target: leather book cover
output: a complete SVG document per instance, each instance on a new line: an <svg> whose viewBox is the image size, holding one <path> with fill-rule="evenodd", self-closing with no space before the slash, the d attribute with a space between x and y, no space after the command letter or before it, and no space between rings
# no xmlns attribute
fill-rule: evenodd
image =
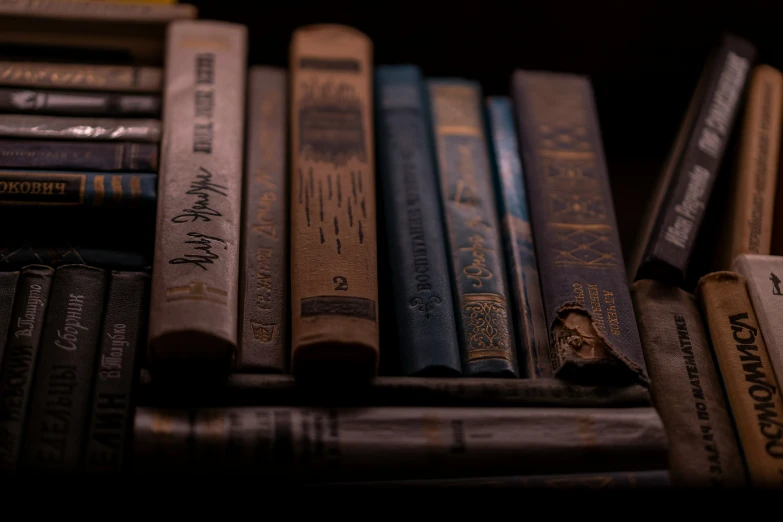
<svg viewBox="0 0 783 522"><path fill-rule="evenodd" d="M86 92L64 92L52 90L35 90L20 88L0 87L0 110L5 113L88 116L154 117L159 114L161 107L161 100L159 95L147 94L133 94Z"/></svg>
<svg viewBox="0 0 783 522"><path fill-rule="evenodd" d="M73 473L81 469L88 417L92 406L91 395L104 306L106 275L102 269L80 265L66 265L56 269L53 278L31 393L20 471L27 474L46 474Z"/></svg>
<svg viewBox="0 0 783 522"><path fill-rule="evenodd" d="M726 35L705 66L703 90L695 95L703 96L692 122L686 118L686 123L692 125L687 136L687 143L679 156L670 156L663 175L671 177L668 187L664 187L665 195L657 212L649 214L648 219L654 221L649 236L640 236L638 264L628 268L633 280L645 278L660 280L679 285L683 281L716 177L721 166L728 141L744 98L744 93L756 55L756 49L751 43L731 35Z"/></svg>
<svg viewBox="0 0 783 522"><path fill-rule="evenodd" d="M236 362L239 288L239 254L245 113L247 30L244 25L213 21L174 21L169 26L164 105L164 137L161 146L161 162L149 328L148 358L149 364L168 363L180 367L195 363L232 368Z"/></svg>
<svg viewBox="0 0 783 522"><path fill-rule="evenodd" d="M239 354L238 371L284 373L289 365L289 218L289 200L287 164L288 90L287 72L280 68L254 66L250 68L248 75L248 113L241 240Z"/></svg>
<svg viewBox="0 0 783 522"><path fill-rule="evenodd" d="M0 475L15 473L19 462L35 370L38 357L43 326L49 302L49 296L54 271L51 267L32 265L23 269L20 274L12 314L12 320L8 335L8 343L0 365Z"/></svg>
<svg viewBox="0 0 783 522"><path fill-rule="evenodd" d="M768 355L778 381L782 381L783 371L783 291L780 286L783 279L783 257L779 256L752 254L742 254L733 260L732 270L740 274L746 281L747 290L767 348Z"/></svg>
<svg viewBox="0 0 783 522"><path fill-rule="evenodd" d="M377 375L379 363L379 335L374 128L372 87L373 75L373 43L366 35L351 27L327 24L301 27L294 31L290 51L291 97L290 128L291 186L291 372L296 374L366 376Z"/></svg>
<svg viewBox="0 0 783 522"><path fill-rule="evenodd" d="M490 97L486 101L492 147L494 184L499 214L501 218L506 258L506 264L514 307L513 322L516 327L517 352L520 363L520 372L529 378L552 377L554 373L550 356L550 349L536 253L529 213L527 188L518 148L518 141L511 100L507 97Z"/></svg>
<svg viewBox="0 0 783 522"><path fill-rule="evenodd" d="M376 105L378 140L379 172L385 215L387 245L390 258L392 298L400 357L400 366L402 375L455 377L463 374L451 286L448 249L442 226L442 213L436 169L434 163L434 150L429 131L429 116L422 76L418 67L410 65L381 66L376 69Z"/></svg>
<svg viewBox="0 0 783 522"><path fill-rule="evenodd" d="M130 458L128 454L129 440L132 434L135 386L140 355L146 341L145 334L148 311L149 274L141 272L121 272L115 271L110 274L98 357L95 371L84 461L84 470L89 473L104 474L121 474Z"/></svg>
<svg viewBox="0 0 783 522"><path fill-rule="evenodd" d="M10 170L0 169L0 206L10 205L19 206L101 207L110 208L146 208L154 210L157 203L157 188L158 176L153 173L116 173L108 174L88 172L47 171L25 170Z"/></svg>
<svg viewBox="0 0 783 522"><path fill-rule="evenodd" d="M550 356L556 376L585 383L602 384L636 382L648 385L649 381L627 281L593 90L589 78L573 74L520 70L513 73L513 89L521 152L526 173L527 188L551 349Z"/></svg>
<svg viewBox="0 0 783 522"><path fill-rule="evenodd" d="M783 399L767 350L766 345L747 292L745 279L735 272L721 271L710 273L700 279L696 291L709 331L715 355L727 395L751 483L755 488L780 488L783 484L783 430L780 426L783 421Z"/></svg>
<svg viewBox="0 0 783 522"><path fill-rule="evenodd" d="M8 270L6 267L6 271L0 272L0 361L2 361L4 350L6 345L13 306L19 274L19 270Z"/></svg>
<svg viewBox="0 0 783 522"><path fill-rule="evenodd" d="M135 472L208 474L212 472L238 472L285 481L351 481L467 478L480 476L615 472L666 469L667 443L664 428L654 408L440 408L410 407L331 408L295 407L206 408L180 409L137 408L135 420Z"/></svg>
<svg viewBox="0 0 783 522"><path fill-rule="evenodd" d="M14 240L0 244L0 267L6 270L19 270L31 264L38 264L56 268L61 265L70 264L83 264L106 269L129 270L145 270L150 268L152 263L152 252L133 248L123 249L112 246L107 248L103 241L81 243L63 238L55 240L27 241L23 240L19 241Z"/></svg>
<svg viewBox="0 0 783 522"><path fill-rule="evenodd" d="M519 371L509 288L505 270L501 233L494 193L481 86L473 81L456 78L428 79L429 101L439 177L439 185L444 217L444 226L451 259L451 274L464 375L471 376L519 377Z"/></svg>
<svg viewBox="0 0 783 522"><path fill-rule="evenodd" d="M670 466L672 482L677 487L700 488L713 486L731 488L743 486L747 483L746 473L720 375L715 365L709 341L695 297L675 286L651 280L641 280L634 283L631 288L647 365L650 375L652 396L667 432L670 446Z"/></svg>
<svg viewBox="0 0 783 522"><path fill-rule="evenodd" d="M157 119L145 118L146 119L131 118L54 116L30 114L5 114L0 122L0 139L11 138L51 140L86 140L109 141L131 141L157 143L161 138L161 121Z"/></svg>
<svg viewBox="0 0 783 522"><path fill-rule="evenodd" d="M163 68L159 67L116 65L105 65L0 61L0 85L7 86L60 89L68 91L99 91L142 92L158 93L162 90ZM2 3L0 3L0 12L2 12Z"/></svg>
<svg viewBox="0 0 783 522"><path fill-rule="evenodd" d="M159 149L157 143L68 141L25 140L3 139L0 143L0 169L18 169L110 172L142 172L155 173L158 169L158 159Z"/></svg>

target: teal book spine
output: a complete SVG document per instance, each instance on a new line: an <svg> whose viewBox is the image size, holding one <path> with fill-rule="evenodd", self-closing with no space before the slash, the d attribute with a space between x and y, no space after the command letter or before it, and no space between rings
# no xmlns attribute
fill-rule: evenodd
<svg viewBox="0 0 783 522"><path fill-rule="evenodd" d="M503 255L503 249L492 180L481 87L475 82L463 79L428 79L429 99L447 241L452 261L451 275L464 375L471 376L517 377L519 373Z"/></svg>
<svg viewBox="0 0 783 522"><path fill-rule="evenodd" d="M488 97L486 103L491 144L495 190L504 243L509 284L513 307L513 322L516 326L515 334L518 345L517 352L521 374L530 378L553 377L553 371L537 262L528 206L525 180L518 149L512 102L509 97Z"/></svg>
<svg viewBox="0 0 783 522"><path fill-rule="evenodd" d="M157 175L153 173L121 173L111 174L56 171L12 170L0 169L0 206L36 206L129 208L140 207L155 208L157 199Z"/></svg>

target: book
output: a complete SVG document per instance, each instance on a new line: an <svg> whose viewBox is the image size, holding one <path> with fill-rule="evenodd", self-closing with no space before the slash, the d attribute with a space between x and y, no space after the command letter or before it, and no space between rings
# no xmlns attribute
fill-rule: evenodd
<svg viewBox="0 0 783 522"><path fill-rule="evenodd" d="M154 22L163 23L184 18L188 19L197 17L198 12L195 6L185 3L173 3L169 5L156 4L149 2L107 2L83 0L75 1L47 0L1 0L0 5L0 15L11 18L18 17L25 19L30 18L48 19L61 21L69 21L73 20L103 23L117 20L128 22Z"/></svg>
<svg viewBox="0 0 783 522"><path fill-rule="evenodd" d="M26 140L2 139L0 143L0 169L65 170L108 172L144 172L155 173L158 169L158 144L154 143L95 141Z"/></svg>
<svg viewBox="0 0 783 522"><path fill-rule="evenodd" d="M248 73L248 122L243 194L243 224L241 232L240 294L239 359L237 368L241 371L254 371L285 372L289 366L289 264L288 173L286 159L288 118L287 107L288 93L287 72L280 68L253 66Z"/></svg>
<svg viewBox="0 0 783 522"><path fill-rule="evenodd" d="M493 154L494 182L498 210L501 217L507 268L513 300L513 322L516 327L516 337L521 370L528 378L551 377L554 373L550 356L550 347L540 283L540 279L527 201L528 197L525 178L518 149L518 141L511 100L507 97L493 96L486 100Z"/></svg>
<svg viewBox="0 0 783 522"><path fill-rule="evenodd" d="M451 276L464 374L470 376L518 377L519 370L511 304L502 250L502 241L494 194L481 87L477 82L456 78L432 78L427 81L431 111L431 126L434 137L445 232L451 260Z"/></svg>
<svg viewBox="0 0 783 522"><path fill-rule="evenodd" d="M592 86L589 78L573 74L518 70L513 75L512 84L521 153L525 169L536 254L539 262L542 294L551 346L550 357L556 376L587 383L634 382L650 385L628 286Z"/></svg>
<svg viewBox="0 0 783 522"><path fill-rule="evenodd" d="M21 240L7 239L0 244L0 267L5 270L19 270L31 264L37 264L54 267L66 264L83 264L105 269L132 270L148 270L152 264L152 253L151 249L137 247L133 245L126 247L114 245L108 245L104 242L100 241L85 242L70 240L65 236L53 239L33 240Z"/></svg>
<svg viewBox="0 0 783 522"><path fill-rule="evenodd" d="M13 113L55 115L91 116L153 117L159 114L161 107L161 101L159 96L146 94L127 94L88 92L61 92L63 91L0 87L0 111L5 114Z"/></svg>
<svg viewBox="0 0 783 522"><path fill-rule="evenodd" d="M783 401L776 376L746 288L746 281L741 275L730 271L720 271L705 275L699 281L696 291L709 331L718 366L724 385L746 464L751 485L760 489L778 488L783 486L783 430L780 426L783 415Z"/></svg>
<svg viewBox="0 0 783 522"><path fill-rule="evenodd" d="M421 71L414 65L392 66L377 66L375 73L379 171L385 216L386 236L392 282L393 312L397 333L402 375L455 377L463 374L451 286L448 251L443 229L438 183L429 128L429 110Z"/></svg>
<svg viewBox="0 0 783 522"><path fill-rule="evenodd" d="M156 143L160 141L161 133L161 121L156 119L106 118L90 117L48 116L22 114L4 115L0 123L0 138L9 138L63 140L133 141Z"/></svg>
<svg viewBox="0 0 783 522"><path fill-rule="evenodd" d="M101 90L125 92L139 92L156 93L162 90L163 71L161 67L146 66L35 62L19 61L0 61L0 85L34 88L46 88L73 91L94 91ZM7 1L0 3L0 14Z"/></svg>
<svg viewBox="0 0 783 522"><path fill-rule="evenodd" d="M638 280L631 286L646 362L650 375L652 396L667 433L669 447L671 480L675 487L692 488L722 487L728 489L747 485L746 472L720 375L714 363L708 334L705 329L695 296L675 286L652 280Z"/></svg>
<svg viewBox="0 0 783 522"><path fill-rule="evenodd" d="M3 355L7 340L9 328L11 321L13 306L19 274L19 270L8 270L0 272L0 362L3 358Z"/></svg>
<svg viewBox="0 0 783 522"><path fill-rule="evenodd" d="M418 479L446 479L506 475L658 470L666 468L667 448L663 424L653 408L441 408L417 407L382 407L361 408L247 407L166 409L141 407L136 410L134 473L206 475L217 473L243 473L284 483Z"/></svg>
<svg viewBox="0 0 783 522"><path fill-rule="evenodd" d="M379 350L374 121L372 91L373 43L364 33L347 26L326 24L300 27L294 31L289 52L291 96L290 110L291 204L291 373L312 376L340 375L362 377L378 374Z"/></svg>
<svg viewBox="0 0 783 522"><path fill-rule="evenodd" d="M0 475L11 475L15 473L19 462L30 402L33 380L37 362L44 322L49 303L49 296L54 270L50 267L31 265L21 270L12 312L12 323L8 333L8 345L0 363Z"/></svg>
<svg viewBox="0 0 783 522"><path fill-rule="evenodd" d="M220 366L227 369L235 366L237 354L239 262L246 78L247 33L244 25L206 20L180 20L169 24L164 102L165 139L161 146L160 192L158 200L149 324L148 363L154 366Z"/></svg>

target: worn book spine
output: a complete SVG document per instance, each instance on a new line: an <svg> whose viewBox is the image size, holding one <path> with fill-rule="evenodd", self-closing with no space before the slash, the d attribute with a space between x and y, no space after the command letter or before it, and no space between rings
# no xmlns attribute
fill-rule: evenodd
<svg viewBox="0 0 783 522"><path fill-rule="evenodd" d="M74 64L0 61L0 85L36 88L53 88L67 90L97 90L135 92L158 92L162 90L163 69L159 67Z"/></svg>
<svg viewBox="0 0 783 522"><path fill-rule="evenodd" d="M0 143L0 169L67 170L95 171L100 172L157 172L159 148L157 143L119 142L57 141L35 140L22 140L2 139Z"/></svg>
<svg viewBox="0 0 783 522"><path fill-rule="evenodd" d="M160 141L161 133L161 121L157 119L105 118L93 117L48 116L25 114L4 115L0 122L0 138L44 139L55 140L83 140L116 141L147 142L156 143Z"/></svg>
<svg viewBox="0 0 783 522"><path fill-rule="evenodd" d="M378 124L379 176L381 180L389 247L395 317L398 333L401 369L404 375L428 376L459 376L463 371L451 287L448 249L443 231L437 174L434 163L434 152L428 125L429 115L421 72L415 65L379 66L376 71L376 97Z"/></svg>
<svg viewBox="0 0 783 522"><path fill-rule="evenodd" d="M783 257L778 256L755 254L741 254L733 261L732 270L740 274L746 281L747 291L760 327L771 363L778 381L783 381L783 291L780 286L783 279Z"/></svg>
<svg viewBox="0 0 783 522"><path fill-rule="evenodd" d="M483 408L381 407L354 409L322 408L231 407L216 409L136 409L134 469L138 472L180 473L243 472L281 480L306 481L349 481L454 478L485 476L652 470L666 469L667 444L664 429L654 408Z"/></svg>
<svg viewBox="0 0 783 522"><path fill-rule="evenodd" d="M121 474L125 469L133 421L135 383L137 382L138 356L146 340L144 336L148 312L149 275L141 272L115 272L110 275L104 315L101 329L102 333L95 374L84 458L84 471L97 474Z"/></svg>
<svg viewBox="0 0 783 522"><path fill-rule="evenodd" d="M451 488L532 489L567 489L590 490L667 489L672 486L669 470L662 469L639 471L596 473L576 473L556 475L551 474L522 476L516 475L489 477L478 477L451 479L409 480L357 482L337 482L322 484L316 484L309 487L324 487L423 488Z"/></svg>
<svg viewBox="0 0 783 522"><path fill-rule="evenodd" d="M721 271L708 274L700 279L696 291L708 327L719 369L725 388L747 468L751 484L758 488L780 488L783 484L783 399L746 287L746 280L735 272Z"/></svg>
<svg viewBox="0 0 783 522"><path fill-rule="evenodd" d="M5 348L7 341L13 306L19 274L19 270L9 269L5 266L3 271L0 272L0 361L2 361Z"/></svg>
<svg viewBox="0 0 783 522"><path fill-rule="evenodd" d="M708 61L703 96L685 147L680 156L669 159L678 166L672 176L664 202L656 215L649 217L656 221L650 236L644 238L643 253L635 270L635 279L648 278L678 284L684 279L694 245L715 180L722 163L727 143L740 107L756 54L756 48L750 43L731 35L725 35L719 48Z"/></svg>
<svg viewBox="0 0 783 522"><path fill-rule="evenodd" d="M13 474L18 466L30 400L31 391L43 327L49 300L50 289L54 270L49 267L32 265L22 269L17 286L12 315L12 321L8 334L8 344L0 365L0 475Z"/></svg>
<svg viewBox="0 0 783 522"><path fill-rule="evenodd" d="M450 274L453 288L464 375L471 376L519 377L519 371L514 330L514 320L503 258L503 246L494 193L481 87L478 83L458 78L443 78L427 80L431 113L431 126L434 138L447 242L452 261Z"/></svg>
<svg viewBox="0 0 783 522"><path fill-rule="evenodd" d="M46 171L28 170L10 170L0 169L0 205L33 206L90 207L125 208L148 207L154 209L157 202L157 175L153 173L118 173L108 174L89 172Z"/></svg>
<svg viewBox="0 0 783 522"><path fill-rule="evenodd" d="M526 181L551 348L550 355L556 376L591 383L628 382L649 382L626 275L593 91L589 78L576 75L536 71L516 71L513 77L513 88L519 131L520 148L526 172Z"/></svg>
<svg viewBox="0 0 783 522"><path fill-rule="evenodd" d="M160 111L161 105L160 95L143 95L89 92L81 93L40 90L32 90L17 88L0 88L0 111L6 114L14 113L60 115L89 116L125 116L130 117L157 116Z"/></svg>
<svg viewBox="0 0 783 522"><path fill-rule="evenodd" d="M735 434L734 426L720 376L715 366L707 334L694 296L675 286L651 280L638 280L631 288L647 365L650 374L652 397L666 429L669 441L670 469L673 484L678 487L724 487L731 488L744 486L747 481L745 468Z"/></svg>
<svg viewBox="0 0 783 522"><path fill-rule="evenodd" d="M173 5L156 5L142 2L90 1L28 0L0 0L0 15L9 17L23 17L27 19L49 19L65 21L90 21L100 26L102 22L122 21L127 22L165 23L176 19L192 19L198 17L198 9L193 5L182 3L177 3ZM94 71L95 67L86 70ZM98 69L98 74L104 71Z"/></svg>
<svg viewBox="0 0 783 522"><path fill-rule="evenodd" d="M286 372L288 368L289 263L288 174L286 168L286 150L288 94L287 72L283 69L268 67L251 67L248 76L248 117L241 245L240 282L239 371Z"/></svg>
<svg viewBox="0 0 783 522"><path fill-rule="evenodd" d="M57 268L54 273L31 394L20 471L28 474L73 473L80 470L87 423L92 403L91 396L96 356L104 307L105 283L106 273L101 269L80 265L68 265Z"/></svg>
<svg viewBox="0 0 783 522"><path fill-rule="evenodd" d="M354 28L337 25L311 25L294 31L290 52L291 92L291 261L292 373L325 375L338 373L359 376L374 375L378 372L379 354L375 163L372 82L373 68L373 43L367 36Z"/></svg>
<svg viewBox="0 0 783 522"><path fill-rule="evenodd" d="M513 322L516 327L517 352L520 362L520 370L528 378L551 377L554 373L550 356L549 340L534 243L528 208L526 182L520 159L512 103L508 97L489 97L486 102L492 143L495 191L499 213L501 217L506 257L506 263L513 302Z"/></svg>
<svg viewBox="0 0 783 522"><path fill-rule="evenodd" d="M368 407L373 406L410 406L425 405L451 407L568 407L623 408L652 406L650 394L645 387L635 384L624 386L583 386L552 378L528 379L481 377L453 379L426 377L377 377L362 385L352 382L330 382L328 388L317 382L310 383L298 381L292 376L235 373L216 380L205 379L201 376L178 378L167 376L156 378L148 371L142 371L138 395L140 405L178 407L279 405Z"/></svg>
<svg viewBox="0 0 783 522"><path fill-rule="evenodd" d="M132 270L141 270L150 269L152 262L152 252L148 253L134 250L123 250L106 248L101 245L87 245L64 240L55 242L39 241L16 241L0 244L0 266L4 270L20 270L31 264L37 264L55 267L66 264L83 264L105 269Z"/></svg>
<svg viewBox="0 0 783 522"><path fill-rule="evenodd" d="M241 215L246 77L247 29L243 25L212 21L175 21L168 25L166 82L164 108L165 137L161 147L160 193L158 204L149 329L148 360L152 365L170 363L181 366L196 363L218 364L230 369L236 363L237 351L239 266L239 242Z"/></svg>
<svg viewBox="0 0 783 522"><path fill-rule="evenodd" d="M729 207L725 213L724 229L728 232L728 240L719 244L720 270L730 270L734 259L742 253L770 255L780 150L781 122L783 118L783 73L768 65L762 64L756 66L751 73L740 132L740 144L738 157L732 173L732 188Z"/></svg>

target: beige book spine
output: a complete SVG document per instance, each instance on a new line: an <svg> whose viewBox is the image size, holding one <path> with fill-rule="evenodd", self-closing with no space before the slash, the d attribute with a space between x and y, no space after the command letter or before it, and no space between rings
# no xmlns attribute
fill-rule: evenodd
<svg viewBox="0 0 783 522"><path fill-rule="evenodd" d="M234 364L237 356L239 243L244 136L247 42L246 26L210 21L177 21L169 25L164 104L164 123L150 313L148 354L151 367L166 362L181 366L196 362Z"/></svg>
<svg viewBox="0 0 783 522"><path fill-rule="evenodd" d="M783 115L783 74L771 66L763 64L755 67L752 73L741 130L740 150L734 176L727 230L731 230L731 239L725 245L721 267L726 270L730 269L733 260L740 254L769 254L772 238L773 219L778 171L778 160L780 148L781 122Z"/></svg>
<svg viewBox="0 0 783 522"><path fill-rule="evenodd" d="M352 28L338 25L313 25L294 31L290 52L291 96L291 242L292 372L327 374L331 372L370 375L377 373L379 354L376 223L372 97L372 43L366 35Z"/></svg>
<svg viewBox="0 0 783 522"><path fill-rule="evenodd" d="M699 281L696 292L708 326L715 354L743 451L751 482L755 487L770 488L783 486L783 402L762 335L747 292L745 279L735 272L721 271L706 275Z"/></svg>
<svg viewBox="0 0 783 522"><path fill-rule="evenodd" d="M163 69L159 67L145 66L103 65L45 63L0 61L0 85L64 89L71 90L88 90L138 92L160 92L162 88Z"/></svg>

